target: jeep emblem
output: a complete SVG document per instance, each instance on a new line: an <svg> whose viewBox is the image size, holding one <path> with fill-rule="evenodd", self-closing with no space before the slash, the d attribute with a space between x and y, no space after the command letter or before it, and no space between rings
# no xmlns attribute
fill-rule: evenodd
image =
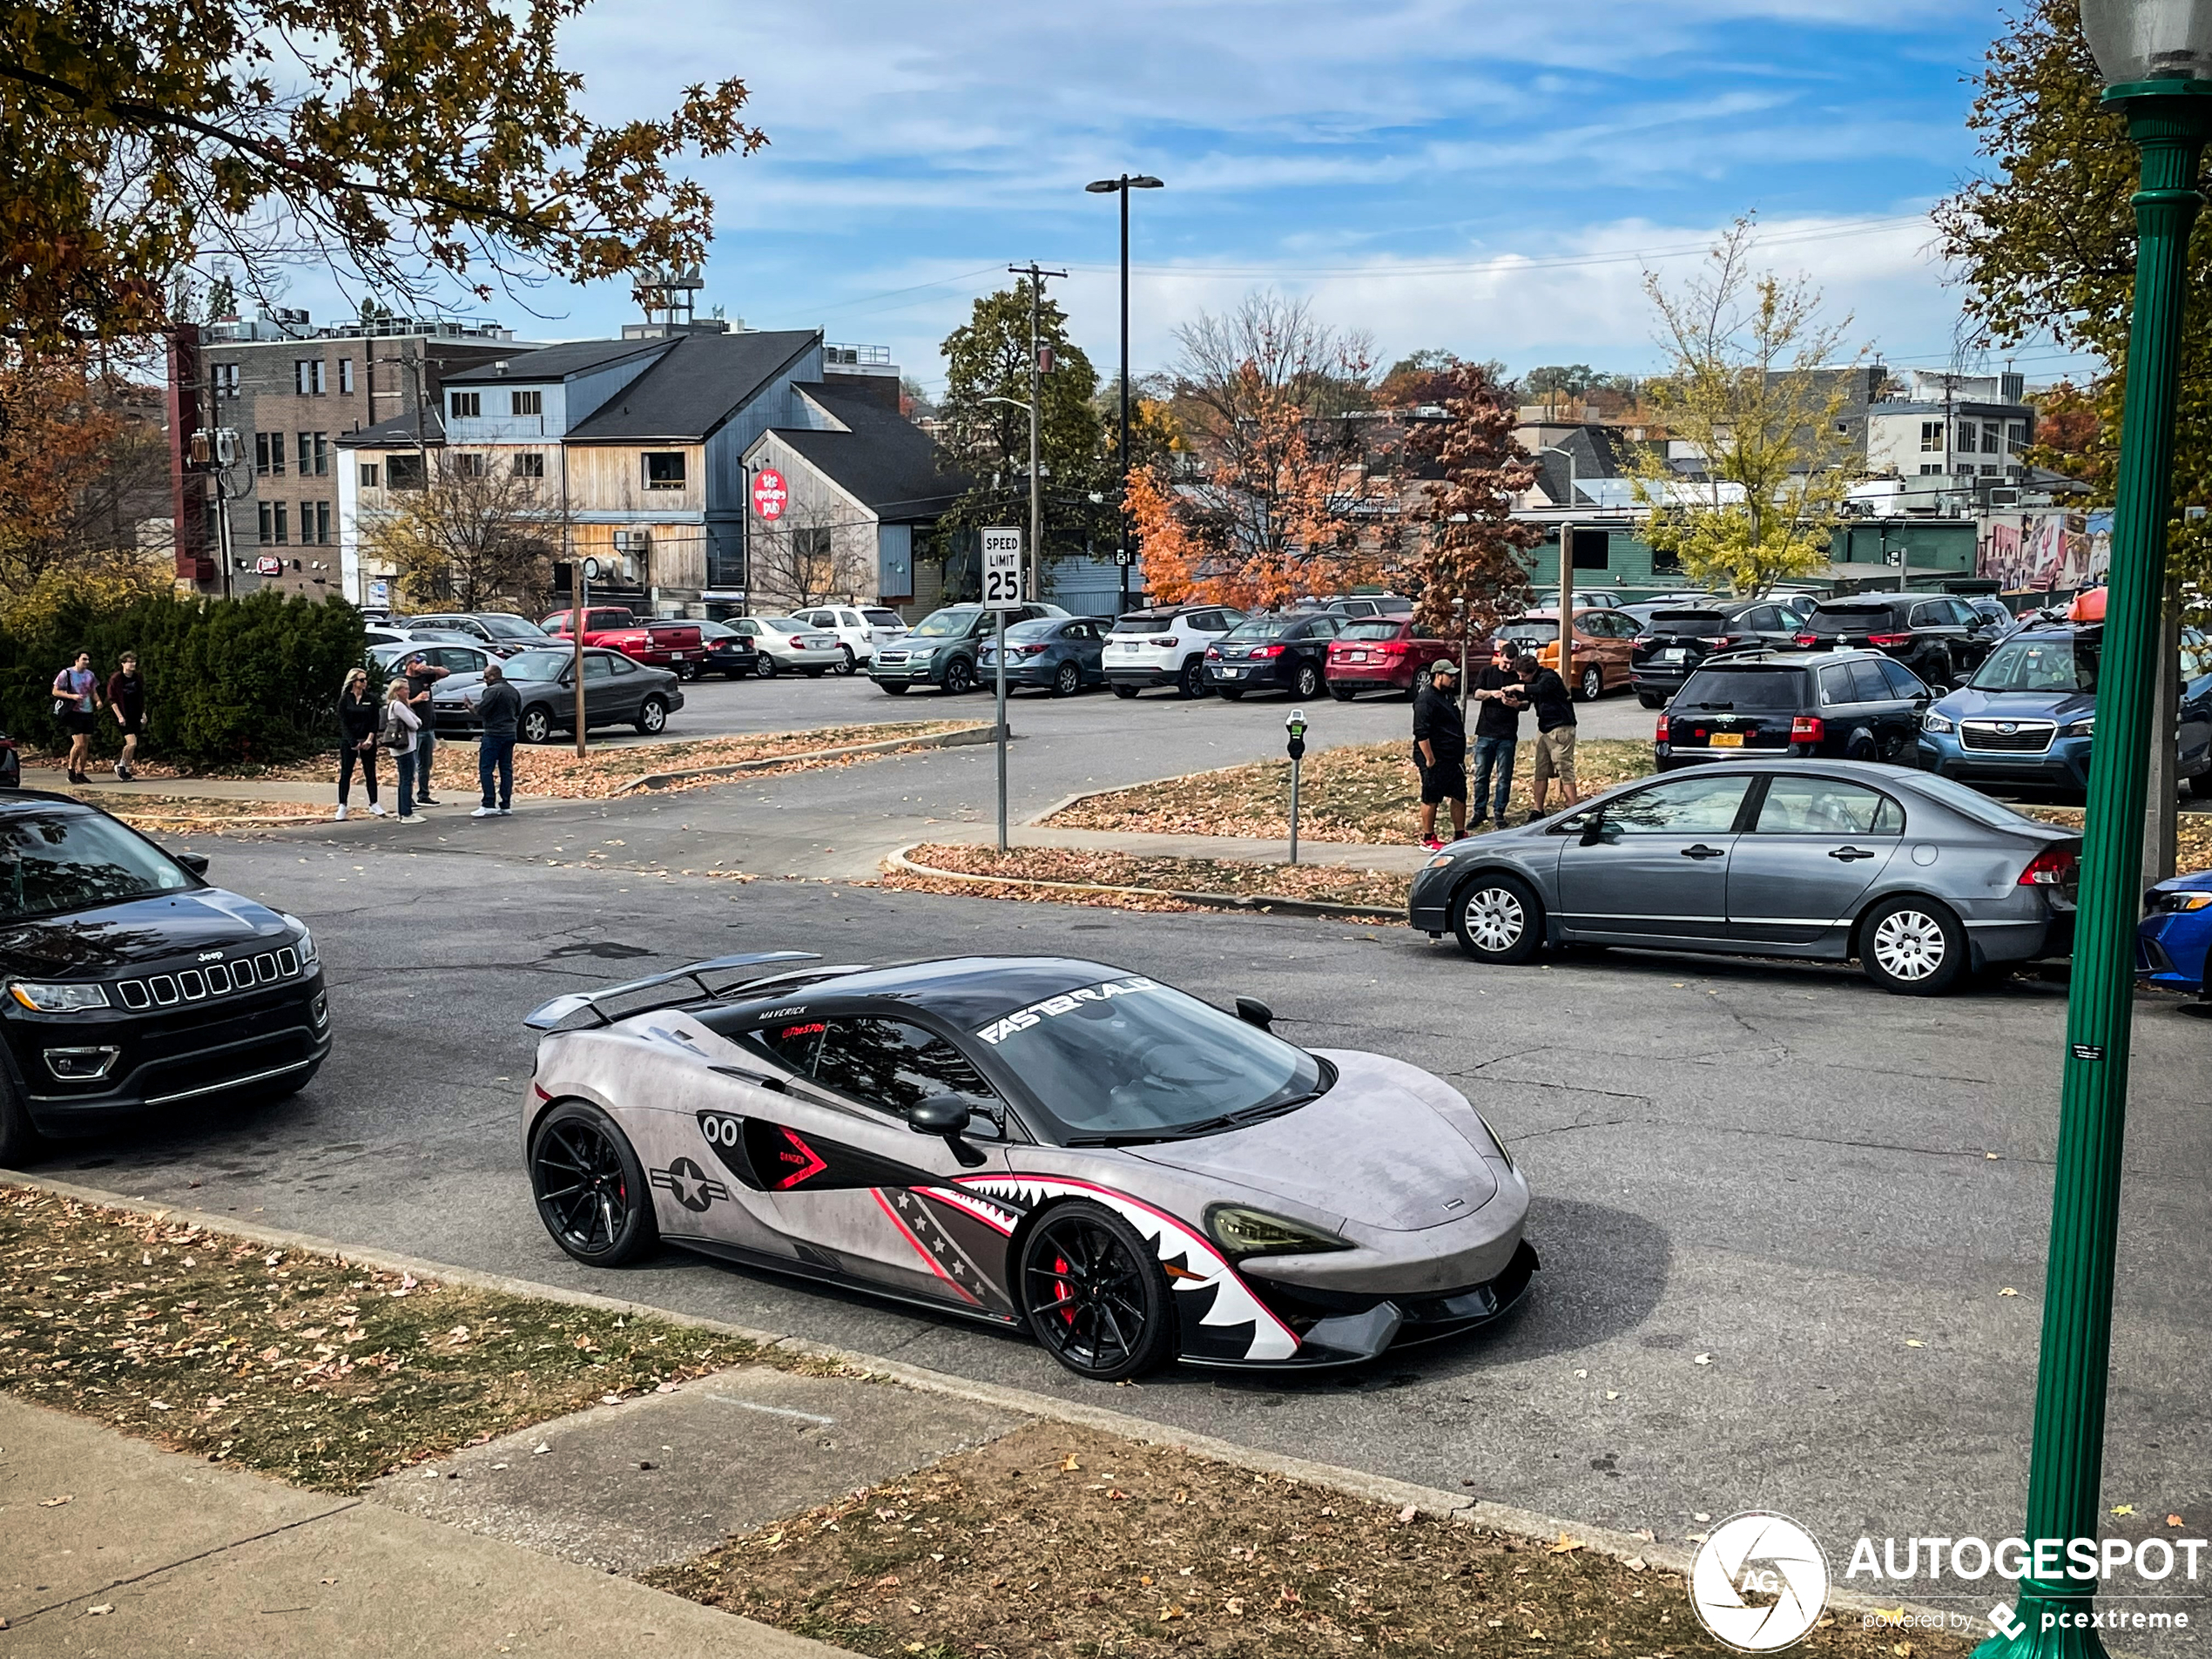
<svg viewBox="0 0 2212 1659"><path fill-rule="evenodd" d="M197 960L202 962L219 961L223 960L224 953L219 949L199 952Z"/></svg>

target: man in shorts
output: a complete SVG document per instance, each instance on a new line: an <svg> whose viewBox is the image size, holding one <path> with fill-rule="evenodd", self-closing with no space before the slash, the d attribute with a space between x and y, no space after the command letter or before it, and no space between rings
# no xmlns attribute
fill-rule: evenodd
<svg viewBox="0 0 2212 1659"><path fill-rule="evenodd" d="M1413 715L1414 754L1420 781L1420 828L1422 845L1433 852L1444 846L1434 833L1437 806L1448 799L1454 840L1465 836L1467 826L1466 732L1457 698L1458 664L1446 658L1432 665L1428 685L1416 696Z"/></svg>
<svg viewBox="0 0 2212 1659"><path fill-rule="evenodd" d="M1574 765L1577 723L1568 687L1558 671L1543 667L1534 655L1522 655L1515 664L1524 681L1538 724L1532 787L1533 799L1532 822L1547 815L1548 786L1555 777L1560 784L1560 806L1568 809L1580 803Z"/></svg>
<svg viewBox="0 0 2212 1659"><path fill-rule="evenodd" d="M120 658L118 670L108 678L105 695L108 705L119 724L123 738L122 752L112 768L118 780L132 779L136 749L143 729L145 709L145 690L134 652L126 652Z"/></svg>

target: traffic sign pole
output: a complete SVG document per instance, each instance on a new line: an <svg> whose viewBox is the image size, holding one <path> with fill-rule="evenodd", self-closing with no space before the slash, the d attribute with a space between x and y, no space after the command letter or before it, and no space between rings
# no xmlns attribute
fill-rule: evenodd
<svg viewBox="0 0 2212 1659"><path fill-rule="evenodd" d="M983 529L983 604L995 613L995 738L997 752L997 847L1002 853L1008 848L1006 614L1022 604L1022 533L1018 529L993 527Z"/></svg>

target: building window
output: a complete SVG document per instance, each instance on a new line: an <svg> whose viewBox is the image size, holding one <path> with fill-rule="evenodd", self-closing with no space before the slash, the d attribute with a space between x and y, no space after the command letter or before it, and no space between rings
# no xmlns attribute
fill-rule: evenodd
<svg viewBox="0 0 2212 1659"><path fill-rule="evenodd" d="M325 390L325 362L320 359L295 361L295 392L300 395L321 395Z"/></svg>
<svg viewBox="0 0 2212 1659"><path fill-rule="evenodd" d="M1944 422L1938 421L1921 423L1919 448L1924 453L1940 453L1944 448Z"/></svg>
<svg viewBox="0 0 2212 1659"><path fill-rule="evenodd" d="M380 487L381 476L381 469L378 463L363 462L359 465L359 485L365 489L375 489Z"/></svg>
<svg viewBox="0 0 2212 1659"><path fill-rule="evenodd" d="M424 472L422 458L419 454L391 454L387 456L384 463L388 488L395 490L421 489L424 486Z"/></svg>
<svg viewBox="0 0 2212 1659"><path fill-rule="evenodd" d="M297 448L298 474L303 477L310 475L314 469L314 448L313 435L305 431L296 433Z"/></svg>
<svg viewBox="0 0 2212 1659"><path fill-rule="evenodd" d="M2014 448L2025 447L2027 442L2026 421L2014 421L2006 423L2006 442L2008 446Z"/></svg>
<svg viewBox="0 0 2212 1659"><path fill-rule="evenodd" d="M225 398L238 398L240 394L240 371L239 364L218 364L213 370L213 383L216 396Z"/></svg>
<svg viewBox="0 0 2212 1659"><path fill-rule="evenodd" d="M455 418L481 418L482 395L475 392L454 392L449 395L449 415Z"/></svg>
<svg viewBox="0 0 2212 1659"><path fill-rule="evenodd" d="M2000 475L2000 469L1997 463L1984 462L1980 466L1980 475L1993 477Z"/></svg>
<svg viewBox="0 0 2212 1659"><path fill-rule="evenodd" d="M350 395L354 392L354 360L348 357L338 360L339 381L339 389L341 395Z"/></svg>
<svg viewBox="0 0 2212 1659"><path fill-rule="evenodd" d="M267 436L271 475L280 476L286 472L286 449L285 435L281 432L270 432Z"/></svg>
<svg viewBox="0 0 2212 1659"><path fill-rule="evenodd" d="M2000 454L2002 447L2002 423L1996 421L1984 422L1982 433L1981 452L1985 454Z"/></svg>
<svg viewBox="0 0 2212 1659"><path fill-rule="evenodd" d="M685 455L682 452L646 452L643 454L644 487L648 489L682 489L685 483Z"/></svg>
<svg viewBox="0 0 2212 1659"><path fill-rule="evenodd" d="M266 545L274 541L273 511L270 502L260 502L259 506L259 540Z"/></svg>
<svg viewBox="0 0 2212 1659"><path fill-rule="evenodd" d="M320 544L328 544L331 540L330 529L331 505L327 501L314 502L315 541ZM305 508L303 504L303 542L305 538Z"/></svg>
<svg viewBox="0 0 2212 1659"><path fill-rule="evenodd" d="M314 434L313 454L314 471L316 475L327 475L329 470L329 434L319 431Z"/></svg>
<svg viewBox="0 0 2212 1659"><path fill-rule="evenodd" d="M511 414L516 416L537 416L543 414L543 390L536 389L523 390L519 389L511 393Z"/></svg>
<svg viewBox="0 0 2212 1659"><path fill-rule="evenodd" d="M1919 476L1940 476L1945 469L1940 463L1924 463L1919 468Z"/></svg>
<svg viewBox="0 0 2212 1659"><path fill-rule="evenodd" d="M455 475L465 478L480 478L485 475L485 457L480 453L458 453L451 458Z"/></svg>
<svg viewBox="0 0 2212 1659"><path fill-rule="evenodd" d="M255 464L257 475L268 475L270 469L268 433L255 432Z"/></svg>
<svg viewBox="0 0 2212 1659"><path fill-rule="evenodd" d="M275 544L285 545L288 540L287 507L285 502L280 502L273 504L274 538Z"/></svg>
<svg viewBox="0 0 2212 1659"><path fill-rule="evenodd" d="M513 475L518 478L537 480L544 477L544 455L538 452L517 452L513 458Z"/></svg>

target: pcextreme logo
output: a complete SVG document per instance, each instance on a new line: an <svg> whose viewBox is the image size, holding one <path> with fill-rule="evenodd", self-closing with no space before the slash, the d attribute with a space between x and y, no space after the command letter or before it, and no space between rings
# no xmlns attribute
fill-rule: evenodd
<svg viewBox="0 0 2212 1659"><path fill-rule="evenodd" d="M1824 1609L1830 1580L1825 1557L1815 1540L1793 1521L1776 1514L1754 1511L1737 1514L1714 1527L1693 1559L1688 1595L1699 1620L1717 1640L1743 1652L1768 1653L1790 1646L1811 1631Z"/></svg>

